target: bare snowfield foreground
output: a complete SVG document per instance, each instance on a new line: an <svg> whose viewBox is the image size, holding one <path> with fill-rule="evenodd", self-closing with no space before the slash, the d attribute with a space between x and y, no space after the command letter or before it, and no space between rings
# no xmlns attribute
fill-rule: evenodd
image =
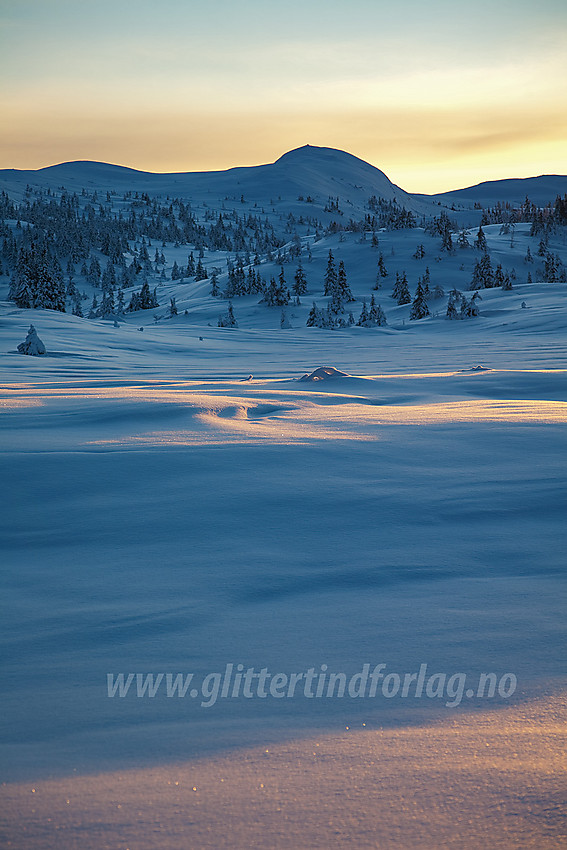
<svg viewBox="0 0 567 850"><path fill-rule="evenodd" d="M543 850L565 846L565 773L566 715L564 699L552 698L496 711L467 714L426 726L318 735L223 756L157 767L6 786L2 786L2 802L9 821L4 833L4 846L44 848L180 848L326 848L330 847L385 848L479 848L510 847Z"/></svg>
<svg viewBox="0 0 567 850"><path fill-rule="evenodd" d="M555 848L565 845L565 561L567 378L562 312L554 313L534 289L533 311L517 310L518 326L500 327L498 318L401 331L237 331L187 325L138 328L7 308L2 315L3 384L0 393L4 608L1 635L7 654L2 685L2 844L14 848L430 848ZM37 359L15 353L31 319L49 351ZM298 380L318 367L331 365L347 374L318 381Z"/></svg>

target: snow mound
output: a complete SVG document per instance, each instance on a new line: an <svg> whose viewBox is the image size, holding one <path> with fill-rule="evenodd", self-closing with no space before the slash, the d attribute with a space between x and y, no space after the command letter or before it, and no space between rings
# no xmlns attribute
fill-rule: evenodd
<svg viewBox="0 0 567 850"><path fill-rule="evenodd" d="M352 377L348 374L333 367L319 367L310 374L303 375L299 380L302 381L311 381L332 380L345 377Z"/></svg>
<svg viewBox="0 0 567 850"><path fill-rule="evenodd" d="M30 325L28 333L24 342L20 343L17 348L18 352L25 355L37 356L46 355L46 349L44 344L38 336L35 328L31 323Z"/></svg>
<svg viewBox="0 0 567 850"><path fill-rule="evenodd" d="M476 365L467 369L459 370L463 373L475 372L492 371L489 367L485 367L481 365Z"/></svg>

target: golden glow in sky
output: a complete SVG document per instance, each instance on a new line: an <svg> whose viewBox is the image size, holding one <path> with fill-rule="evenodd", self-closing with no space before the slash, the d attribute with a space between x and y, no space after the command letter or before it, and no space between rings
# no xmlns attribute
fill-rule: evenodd
<svg viewBox="0 0 567 850"><path fill-rule="evenodd" d="M567 172L567 7L562 0L543 0L538 5L523 0L476 3L355 0L348 5L334 0L267 4L254 0L220 0L208 5L187 0L79 3L68 0L21 0L0 11L2 38L0 168L37 168L67 160L95 159L152 171L196 171L272 162L287 150L306 144L342 148L376 165L407 191L438 192L490 179Z"/></svg>

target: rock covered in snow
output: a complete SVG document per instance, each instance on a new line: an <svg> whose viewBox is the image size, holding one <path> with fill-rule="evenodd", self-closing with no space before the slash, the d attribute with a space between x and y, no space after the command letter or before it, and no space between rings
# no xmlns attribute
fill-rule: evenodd
<svg viewBox="0 0 567 850"><path fill-rule="evenodd" d="M344 377L352 377L347 373L343 372L333 367L319 367L310 374L303 375L299 380L302 381L312 381L331 380Z"/></svg>
<svg viewBox="0 0 567 850"><path fill-rule="evenodd" d="M30 325L28 333L24 342L20 343L18 346L18 351L22 354L26 355L39 356L46 354L46 349L44 344L38 336L34 326Z"/></svg>

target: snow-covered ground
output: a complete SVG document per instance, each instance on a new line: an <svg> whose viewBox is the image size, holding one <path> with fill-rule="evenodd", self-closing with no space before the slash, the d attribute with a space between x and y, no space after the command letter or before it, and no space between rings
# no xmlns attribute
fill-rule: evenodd
<svg viewBox="0 0 567 850"><path fill-rule="evenodd" d="M216 328L219 303L208 295L209 282L163 285L165 300L177 292L180 314L171 318L138 313L119 323L1 305L1 436L4 616L0 627L4 653L0 750L8 847L190 847L556 847L566 832L559 813L559 730L565 684L565 459L567 418L566 283L525 282L523 269L511 291L484 291L480 317L448 322L443 311L417 323L390 299L392 279L379 297L389 317L387 328L331 330L304 327L310 296L281 331L280 311L259 306L253 297L235 300L239 329ZM357 300L372 292L376 253L350 236L313 246L313 280L321 275L329 247L344 257ZM346 679L383 663L375 696L327 695L325 674L344 673ZM388 246L387 265L409 264L420 234L381 234ZM228 664L235 673L254 669L253 695L220 693ZM17 352L32 322L48 354L31 358ZM413 678L404 697L394 678L419 672L425 664L429 690L417 696ZM258 673L286 676L285 692L258 694ZM167 675L194 675L185 697L167 695ZM486 229L494 258L513 251L495 226ZM459 270L460 261L443 258L436 266L445 289ZM500 684L492 697L479 695L476 684L488 672ZM298 380L324 365L347 374L314 381ZM126 695L109 695L120 674L136 674ZM515 262L525 254L528 236L517 229ZM137 696L152 673L156 694ZM300 675L292 697L287 687L293 673ZM321 283L309 288L320 299Z"/></svg>
<svg viewBox="0 0 567 850"><path fill-rule="evenodd" d="M284 332L165 326L113 326L50 312L4 310L2 322L6 369L1 401L5 597L2 761L5 779L33 782L50 777L168 764L229 749L357 728L408 727L473 709L486 711L552 692L564 686L565 440L567 378L562 317L544 322L551 295L534 285L531 310L535 327L496 327L492 318L408 333L301 330ZM107 696L107 673L194 673L196 683L231 664L289 674L322 667L353 676L367 662L404 675L427 663L429 673L515 674L519 686L511 699L464 699L459 707L446 708L447 698L307 698L301 690L291 699L219 699L208 708L192 698ZM15 353L31 320L50 353L37 359ZM297 381L302 375L329 363L354 376L319 382ZM527 311L518 307L505 318L523 320ZM564 298L564 285L555 286L552 298Z"/></svg>

